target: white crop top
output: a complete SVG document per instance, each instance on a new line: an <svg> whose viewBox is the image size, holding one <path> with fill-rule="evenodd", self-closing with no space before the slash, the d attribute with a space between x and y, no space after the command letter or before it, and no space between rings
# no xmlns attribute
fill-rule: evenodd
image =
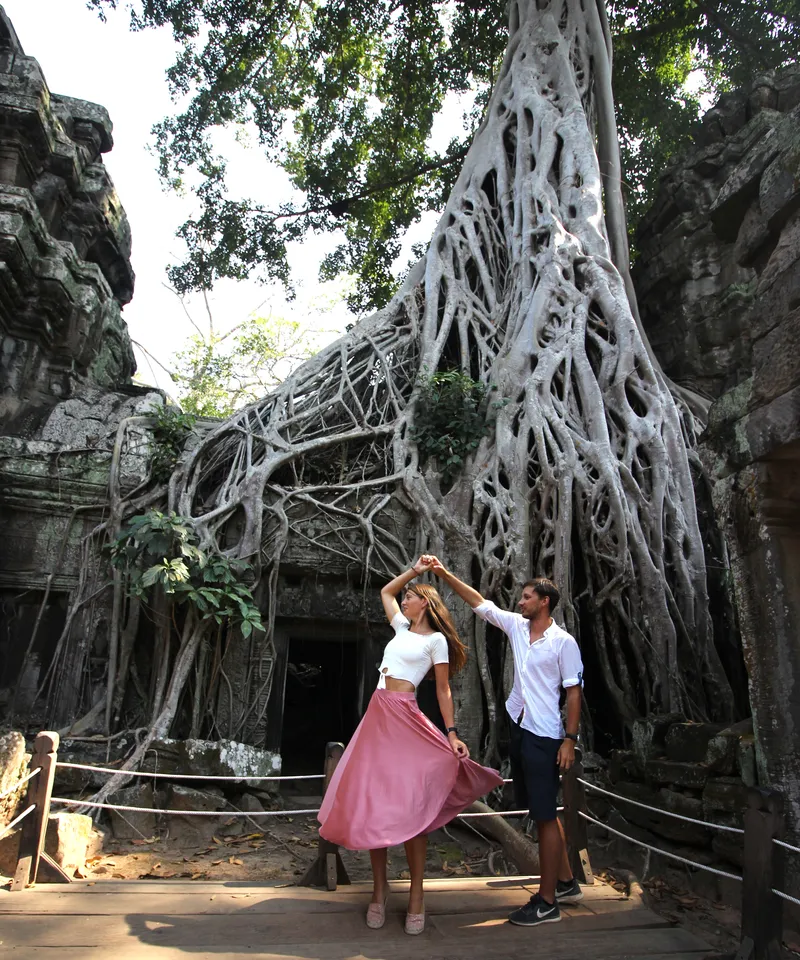
<svg viewBox="0 0 800 960"><path fill-rule="evenodd" d="M379 689L385 689L385 677L408 681L412 683L416 689L435 663L449 663L449 653L446 639L442 633L436 631L428 636L410 632L410 621L399 611L390 622L395 632L395 636L386 646L380 668Z"/></svg>

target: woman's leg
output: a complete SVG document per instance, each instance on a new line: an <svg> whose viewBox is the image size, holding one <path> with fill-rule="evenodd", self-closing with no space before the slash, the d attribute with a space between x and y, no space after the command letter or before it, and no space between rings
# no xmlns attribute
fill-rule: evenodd
<svg viewBox="0 0 800 960"><path fill-rule="evenodd" d="M373 876L373 894L371 902L382 905L388 893L387 868L387 864L388 848L370 849L370 857Z"/></svg>
<svg viewBox="0 0 800 960"><path fill-rule="evenodd" d="M427 848L427 834L421 834L405 842L405 850L411 878L409 896L408 914L420 914L424 913L423 898L423 885Z"/></svg>

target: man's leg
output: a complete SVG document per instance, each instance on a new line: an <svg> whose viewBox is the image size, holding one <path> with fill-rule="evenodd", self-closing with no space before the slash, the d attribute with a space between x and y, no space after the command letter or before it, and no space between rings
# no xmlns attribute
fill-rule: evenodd
<svg viewBox="0 0 800 960"><path fill-rule="evenodd" d="M569 861L565 835L563 825L560 820L557 820L559 832L561 837L562 849L561 859L558 872L558 878L559 884L570 883L573 881L573 873Z"/></svg>
<svg viewBox="0 0 800 960"><path fill-rule="evenodd" d="M556 818L552 820L537 820L539 844L540 877L539 894L548 903L552 904L556 898L556 886L564 852L564 845L559 822Z"/></svg>
<svg viewBox="0 0 800 960"><path fill-rule="evenodd" d="M539 846L540 880L539 891L523 906L509 914L509 921L519 925L530 926L560 921L561 917L556 895L556 886L561 868L564 845L557 815L558 769L555 761L561 741L537 736L523 729L521 755L530 808L530 817L537 822Z"/></svg>

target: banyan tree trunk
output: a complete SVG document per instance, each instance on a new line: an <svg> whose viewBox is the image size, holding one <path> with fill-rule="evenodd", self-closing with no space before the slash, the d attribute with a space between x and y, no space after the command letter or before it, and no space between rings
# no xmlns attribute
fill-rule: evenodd
<svg viewBox="0 0 800 960"><path fill-rule="evenodd" d="M310 536L329 556L383 576L395 573L421 548L437 551L454 571L501 605L512 605L521 583L534 573L551 576L562 588L564 625L580 640L594 676L588 699L622 724L645 710L675 710L691 717L730 716L733 698L713 643L707 605L705 566L680 413L642 338L629 303L615 144L609 149L610 49L595 0L518 0L511 4L508 50L490 103L428 250L391 303L304 365L272 394L235 415L206 438L172 477L170 507L193 518L205 537L260 563L268 609L269 633L259 641L270 649L280 560L292 536ZM412 432L422 373L455 368L493 388L506 402L455 483L445 489L434 466L421 463ZM456 695L461 729L492 758L500 691L489 665L483 626L459 603L454 610L473 655ZM397 511L411 518L415 543L397 537ZM605 187L595 145L595 127L602 128Z"/></svg>

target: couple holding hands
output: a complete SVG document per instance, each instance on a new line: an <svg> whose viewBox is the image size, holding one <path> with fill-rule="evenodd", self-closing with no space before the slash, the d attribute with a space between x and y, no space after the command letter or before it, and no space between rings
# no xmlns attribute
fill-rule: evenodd
<svg viewBox="0 0 800 960"><path fill-rule="evenodd" d="M514 659L514 683L506 705L511 723L511 771L518 805L527 807L538 826L541 877L539 891L508 917L512 923L531 926L560 920L559 903L576 903L583 895L570 870L562 828L555 811L560 772L572 766L579 725L583 666L576 640L555 623L551 615L559 600L559 589L544 577L525 582L517 612L504 611L447 570L435 556L425 555L381 589L383 608L396 636L385 647L377 688L333 775L319 812L320 832L325 839L350 849L369 849L373 876L373 896L365 917L369 928L383 927L388 896L387 847L404 843L411 879L405 931L412 936L424 930L423 882L428 833L442 827L478 798L504 783L497 772L472 761L455 725L450 678L466 664L467 652L456 631L450 612L434 586L411 581L429 571L445 582L482 618L504 632L511 643ZM415 688L432 669L438 702L447 731L447 737L418 709ZM562 721L559 695L566 689L566 730Z"/></svg>

